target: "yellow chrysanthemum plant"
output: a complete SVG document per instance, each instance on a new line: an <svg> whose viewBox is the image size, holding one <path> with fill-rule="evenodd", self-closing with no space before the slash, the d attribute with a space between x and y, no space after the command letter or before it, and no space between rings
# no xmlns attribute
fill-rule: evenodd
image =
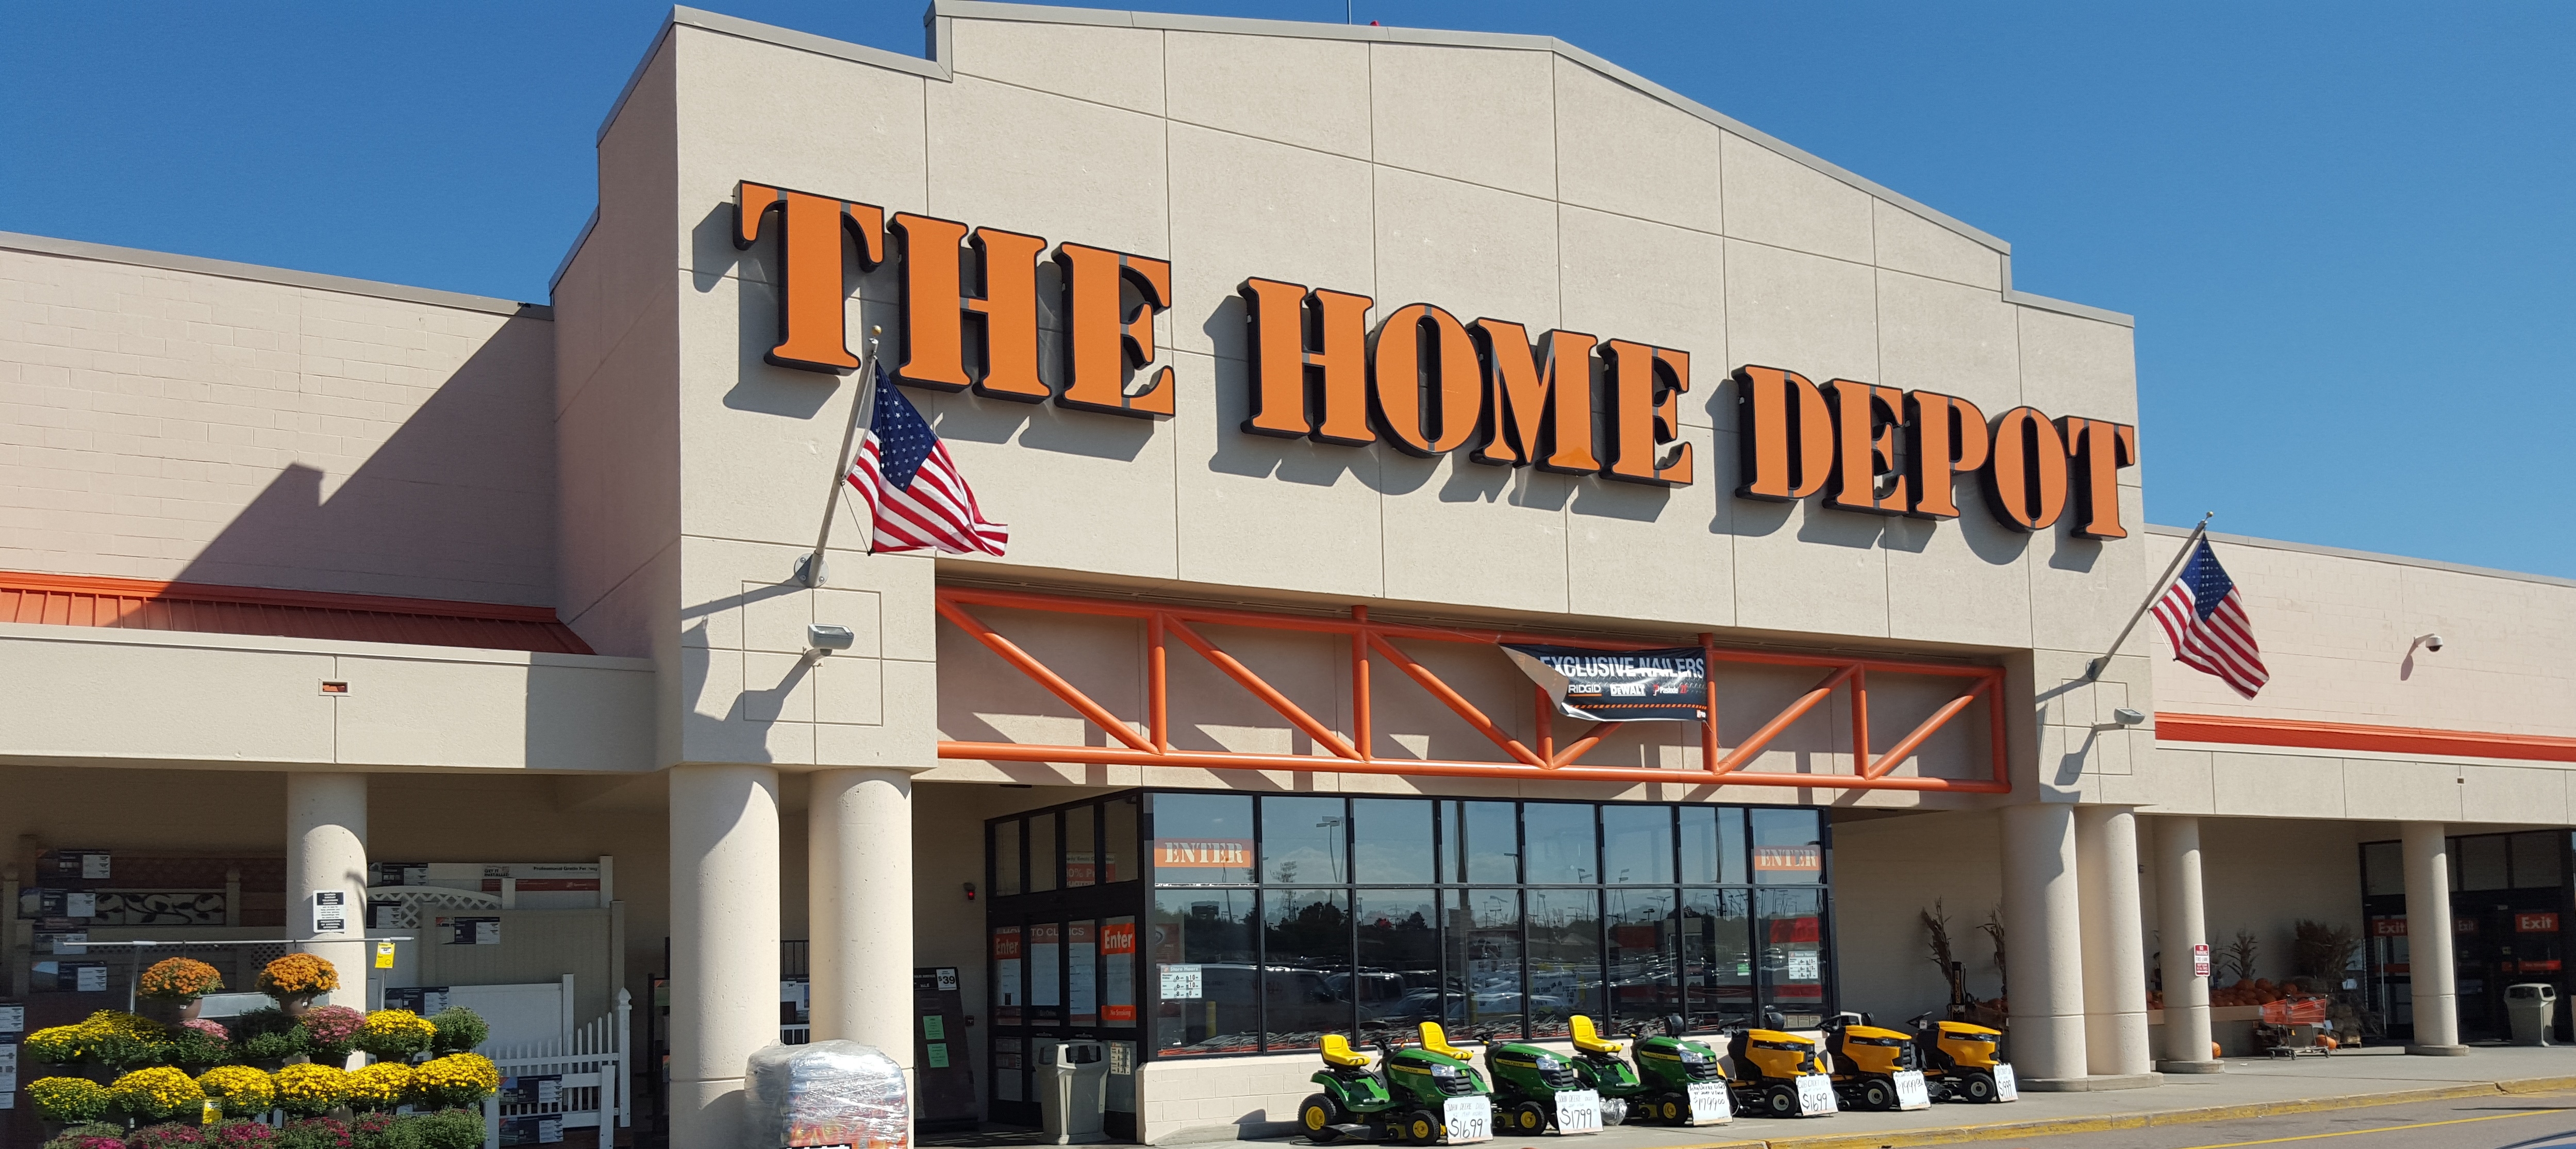
<svg viewBox="0 0 2576 1149"><path fill-rule="evenodd" d="M275 1074L276 1105L299 1117L319 1116L340 1105L348 1094L348 1073L336 1067L311 1063L286 1066Z"/></svg>
<svg viewBox="0 0 2576 1149"><path fill-rule="evenodd" d="M108 1088L86 1078L48 1077L33 1082L26 1087L42 1119L65 1124L76 1124L95 1121L106 1115L113 1101L112 1093Z"/></svg>
<svg viewBox="0 0 2576 1149"><path fill-rule="evenodd" d="M498 1090L501 1078L495 1063L475 1053L457 1053L433 1059L412 1068L411 1095L416 1102L436 1107L463 1107L477 1104Z"/></svg>
<svg viewBox="0 0 2576 1149"><path fill-rule="evenodd" d="M28 1036L23 1044L22 1055L33 1060L66 1066L85 1062L115 1069L155 1062L168 1045L169 1037L162 1024L128 1013L101 1009L79 1024L43 1028Z"/></svg>
<svg viewBox="0 0 2576 1149"><path fill-rule="evenodd" d="M217 1101L224 1115L235 1118L252 1118L277 1106L277 1087L269 1074L249 1066L231 1065L210 1069L196 1078L197 1084L206 1096Z"/></svg>
<svg viewBox="0 0 2576 1149"><path fill-rule="evenodd" d="M379 1111L391 1109L401 1104L411 1095L416 1074L413 1067L401 1061L379 1061L347 1074L344 1100L351 1108L361 1111Z"/></svg>
<svg viewBox="0 0 2576 1149"><path fill-rule="evenodd" d="M352 1041L358 1049L385 1061L405 1061L430 1047L437 1034L434 1024L411 1011L399 1009L384 1009L370 1012Z"/></svg>
<svg viewBox="0 0 2576 1149"><path fill-rule="evenodd" d="M183 1071L173 1067L159 1066L133 1071L118 1078L107 1088L114 1107L146 1122L166 1120L184 1112L192 1116L201 1109L206 1093Z"/></svg>

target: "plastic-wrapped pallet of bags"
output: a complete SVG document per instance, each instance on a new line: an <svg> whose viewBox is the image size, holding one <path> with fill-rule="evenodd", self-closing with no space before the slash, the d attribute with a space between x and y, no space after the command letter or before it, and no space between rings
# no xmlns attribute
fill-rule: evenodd
<svg viewBox="0 0 2576 1149"><path fill-rule="evenodd" d="M830 1040L803 1045L772 1044L752 1054L748 1064L748 1106L753 1127L751 1145L757 1149L818 1146L850 1146L854 1149L909 1149L910 1116L904 1075L897 1063L872 1046L848 1040Z"/></svg>

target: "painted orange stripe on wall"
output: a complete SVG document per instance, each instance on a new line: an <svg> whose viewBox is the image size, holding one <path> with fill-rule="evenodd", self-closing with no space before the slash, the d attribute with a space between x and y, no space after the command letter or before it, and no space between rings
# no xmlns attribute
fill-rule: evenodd
<svg viewBox="0 0 2576 1149"><path fill-rule="evenodd" d="M592 649L548 608L512 605L22 572L0 572L0 622L383 642L591 655Z"/></svg>
<svg viewBox="0 0 2576 1149"><path fill-rule="evenodd" d="M2159 741L2199 742L2426 755L2576 762L2576 738L2324 722L2320 721L2162 713L2156 716L2156 731Z"/></svg>

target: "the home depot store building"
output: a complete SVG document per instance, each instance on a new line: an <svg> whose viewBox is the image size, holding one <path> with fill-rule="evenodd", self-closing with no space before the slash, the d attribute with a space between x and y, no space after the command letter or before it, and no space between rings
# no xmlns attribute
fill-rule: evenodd
<svg viewBox="0 0 2576 1149"><path fill-rule="evenodd" d="M2086 677L2181 540L2145 525L2129 318L2012 290L2006 244L1555 40L941 3L927 61L680 9L599 135L601 205L542 307L19 236L0 254L6 457L0 766L23 886L43 850L287 859L278 904L361 883L359 860L548 862L615 857L628 986L668 972L669 1120L675 1145L733 1144L745 1057L778 1036L781 943L810 939L813 1031L967 1069L992 1115L1025 1117L1036 1050L1074 1035L1118 1043L1120 1127L1157 1141L1289 1116L1321 1033L1431 1019L1549 1037L1571 1016L1908 1014L1944 1003L1917 913L1946 904L1977 996L2000 990L1976 924L1995 907L2010 939L2012 1053L2025 1081L2137 1075L2200 1050L2187 943L2254 931L2263 978L2288 977L2294 918L2398 934L2407 905L2456 890L2459 1015L2480 1033L2503 981L2558 978L2556 934L2514 932L2565 900L2566 862L2576 586L2560 580L2221 537L2274 673L2257 702L2167 662L2148 626ZM817 589L795 574L814 539L873 331L1010 544L1004 558L868 554L845 516ZM1707 652L1714 719L1607 726L1545 716L1498 640ZM2358 980L2402 1036L2454 1045L2440 957L2384 939ZM929 1053L908 991L915 967L957 966L970 1027ZM13 991L49 993L19 919ZM850 650L808 656L811 625L853 630ZM2178 1008L2149 1014L2150 975Z"/></svg>

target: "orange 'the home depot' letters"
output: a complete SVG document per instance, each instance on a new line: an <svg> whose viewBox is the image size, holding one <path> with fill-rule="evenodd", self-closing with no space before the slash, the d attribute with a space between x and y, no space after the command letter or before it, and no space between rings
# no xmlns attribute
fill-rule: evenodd
<svg viewBox="0 0 2576 1149"><path fill-rule="evenodd" d="M1900 472L1896 440L1903 399L1900 389L1837 379L1827 385L1826 395L1835 426L1837 459L1829 489L1829 504L1838 508L1893 516L1909 510L1909 478ZM1879 492L1881 477L1896 474L1884 496Z"/></svg>
<svg viewBox="0 0 2576 1149"><path fill-rule="evenodd" d="M1906 426L1908 432L1906 470L1915 498L1909 513L1920 518L1953 519L1960 514L1953 495L1953 476L1981 469L1989 456L1989 431L1982 411L1966 399L1918 390L1906 396Z"/></svg>
<svg viewBox="0 0 2576 1149"><path fill-rule="evenodd" d="M1536 465L1544 470L1572 474L1593 473L1602 468L1593 451L1591 352L1595 336L1553 329L1542 336L1540 349L1533 348L1525 328L1517 323L1481 318L1471 325L1483 348L1488 368L1487 441L1469 456L1476 461L1496 465Z"/></svg>
<svg viewBox="0 0 2576 1149"><path fill-rule="evenodd" d="M1990 503L2005 526L2027 532L2052 527L2064 511L2068 493L2068 462L2065 447L2055 426L2035 407L2016 407L1997 417L1991 431L1991 455L1985 471L1985 489Z"/></svg>
<svg viewBox="0 0 2576 1149"><path fill-rule="evenodd" d="M1251 277L1237 289L1245 302L1251 366L1250 415L1241 425L1246 432L1281 437L1309 436L1319 441L1348 445L1364 445L1376 439L1368 420L1368 344L1365 316L1373 300L1365 296ZM1310 374L1315 397L1309 399Z"/></svg>
<svg viewBox="0 0 2576 1149"><path fill-rule="evenodd" d="M1151 364L1156 356L1153 317L1171 305L1171 270L1169 262L1066 242L1058 246L1056 257L1066 283L1069 380L1059 402L1066 407L1143 417L1166 418L1174 413L1173 367L1163 366L1144 386L1131 393L1126 388L1127 371ZM1124 305L1124 289L1133 286L1141 301L1131 310Z"/></svg>
<svg viewBox="0 0 2576 1149"><path fill-rule="evenodd" d="M977 294L968 294L962 280L960 243L969 239L967 224L901 212L892 218L893 227L903 236L902 361L896 373L904 381L951 392L973 385L979 394L1028 402L1042 401L1052 393L1038 374L1038 312L1035 260L1047 245L1042 238L986 228L972 229L972 257L976 266ZM971 379L966 366L965 320L980 319L983 371Z"/></svg>
<svg viewBox="0 0 2576 1149"><path fill-rule="evenodd" d="M884 258L884 218L879 207L741 181L736 188L736 219L732 239L737 249L750 249L773 214L780 220L778 248L782 265L775 288L781 296L778 344L764 354L764 360L776 366L835 373L856 369L860 361L847 349L842 237L847 232L855 237L861 270L876 268Z"/></svg>
<svg viewBox="0 0 2576 1149"><path fill-rule="evenodd" d="M1739 496L1776 501L1799 500L1824 488L1832 473L1835 454L1834 426L1829 406L1815 385L1793 371L1747 365L1735 371L1738 386L1741 481L1738 490Z"/></svg>
<svg viewBox="0 0 2576 1149"><path fill-rule="evenodd" d="M1679 438L1678 399L1690 388L1688 353L1614 338L1606 344L1611 394L1611 429L1608 438L1609 465L1601 472L1606 478L1676 487L1691 484L1693 472L1691 443L1680 443L1667 460L1662 449Z"/></svg>
<svg viewBox="0 0 2576 1149"><path fill-rule="evenodd" d="M1380 325L1371 349L1371 404L1379 430L1398 449L1417 456L1439 456L1466 444L1479 430L1483 415L1484 383L1481 362L1467 328L1450 313L1435 306L1418 303L1399 308ZM1431 403L1424 403L1426 369Z"/></svg>
<svg viewBox="0 0 2576 1149"><path fill-rule="evenodd" d="M2077 417L2064 417L2058 422L2066 447L2079 468L2073 483L2075 516L2074 533L2085 538L2108 539L2126 538L2128 533L2121 521L2116 470L2137 463L2137 447L2134 426Z"/></svg>

